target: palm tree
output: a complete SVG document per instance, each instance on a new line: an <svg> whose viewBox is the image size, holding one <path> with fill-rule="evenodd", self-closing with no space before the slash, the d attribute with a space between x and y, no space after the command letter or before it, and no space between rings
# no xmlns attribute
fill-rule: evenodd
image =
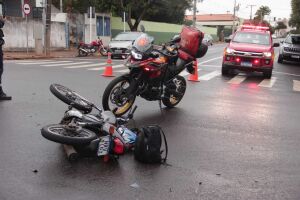
<svg viewBox="0 0 300 200"><path fill-rule="evenodd" d="M271 13L271 9L267 6L262 6L256 11L255 16L255 18L254 19L258 21L262 21L261 22L264 20L264 16L269 15Z"/></svg>

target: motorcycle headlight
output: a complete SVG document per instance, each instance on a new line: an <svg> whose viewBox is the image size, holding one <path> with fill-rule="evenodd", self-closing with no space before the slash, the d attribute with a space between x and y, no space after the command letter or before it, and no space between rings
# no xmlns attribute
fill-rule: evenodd
<svg viewBox="0 0 300 200"><path fill-rule="evenodd" d="M263 53L264 57L272 57L272 53L270 52L265 52Z"/></svg>
<svg viewBox="0 0 300 200"><path fill-rule="evenodd" d="M133 58L137 60L141 60L143 56L141 56L143 55L134 51L131 51L131 54Z"/></svg>
<svg viewBox="0 0 300 200"><path fill-rule="evenodd" d="M227 53L225 54L230 54L234 53L234 50L230 48L227 47L225 51Z"/></svg>

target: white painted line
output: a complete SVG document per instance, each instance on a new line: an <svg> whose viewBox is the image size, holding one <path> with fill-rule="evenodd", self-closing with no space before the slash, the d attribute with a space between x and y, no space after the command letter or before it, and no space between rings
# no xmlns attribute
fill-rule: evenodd
<svg viewBox="0 0 300 200"><path fill-rule="evenodd" d="M300 81L296 80L293 80L293 90L299 92L300 92Z"/></svg>
<svg viewBox="0 0 300 200"><path fill-rule="evenodd" d="M50 64L54 64L65 63L69 63L73 61L54 61L52 62L34 62L28 63L30 62L26 63L28 62L15 63L17 64L26 65L37 65Z"/></svg>
<svg viewBox="0 0 300 200"><path fill-rule="evenodd" d="M280 74L288 75L293 76L300 77L300 74L294 74L282 72L273 71L273 73Z"/></svg>
<svg viewBox="0 0 300 200"><path fill-rule="evenodd" d="M271 77L271 79L265 79L259 84L258 85L258 86L263 87L271 88L273 86L277 79L276 77Z"/></svg>
<svg viewBox="0 0 300 200"><path fill-rule="evenodd" d="M190 74L189 72L185 70L186 71L183 71L179 74L182 76L186 76ZM202 70L203 69L198 69L198 72Z"/></svg>
<svg viewBox="0 0 300 200"><path fill-rule="evenodd" d="M209 62L223 58L223 56L219 56L221 57L218 57L211 59L198 63L198 65L204 64Z"/></svg>
<svg viewBox="0 0 300 200"><path fill-rule="evenodd" d="M42 66L47 67L60 66L64 66L73 65L88 64L92 62L77 62L75 63L70 63L56 64L44 65L40 65Z"/></svg>
<svg viewBox="0 0 300 200"><path fill-rule="evenodd" d="M247 77L245 76L243 76L239 74L238 75L234 77L229 81L227 82L230 84L239 84L244 81Z"/></svg>
<svg viewBox="0 0 300 200"><path fill-rule="evenodd" d="M122 70L118 70L115 72L120 73L124 73L129 72L129 71L128 67L127 69Z"/></svg>
<svg viewBox="0 0 300 200"><path fill-rule="evenodd" d="M107 65L107 63L98 63L94 64L90 64L77 66L64 67L64 68L71 69L84 68L93 67Z"/></svg>
<svg viewBox="0 0 300 200"><path fill-rule="evenodd" d="M201 68L201 66L208 67L216 67L221 68L221 65L209 65L205 64L200 66Z"/></svg>
<svg viewBox="0 0 300 200"><path fill-rule="evenodd" d="M23 63L27 63L42 62L49 62L54 60L41 60L37 59L35 60L13 60L13 62L21 63L19 62Z"/></svg>
<svg viewBox="0 0 300 200"><path fill-rule="evenodd" d="M213 72L203 75L199 77L199 80L207 81L212 79L213 78L218 76L221 75L221 72L217 71L213 71Z"/></svg>
<svg viewBox="0 0 300 200"><path fill-rule="evenodd" d="M125 67L124 64L119 64L121 65L116 65L112 66L114 70L115 69L120 68L122 67ZM101 68L97 67L99 68L92 68L87 70L95 71L100 70L104 70L104 67L99 67Z"/></svg>

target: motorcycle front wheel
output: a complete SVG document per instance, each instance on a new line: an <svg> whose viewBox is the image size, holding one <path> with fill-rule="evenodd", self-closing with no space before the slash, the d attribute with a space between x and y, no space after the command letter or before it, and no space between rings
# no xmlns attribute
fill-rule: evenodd
<svg viewBox="0 0 300 200"><path fill-rule="evenodd" d="M104 110L109 110L113 112L116 116L121 116L128 112L134 103L135 99L135 97L130 99L127 97L126 92L130 85L130 81L124 76L120 76L111 81L104 91L102 99L102 105Z"/></svg>
<svg viewBox="0 0 300 200"><path fill-rule="evenodd" d="M179 75L178 75L175 77L167 83L165 85L166 87L164 97L162 100L163 104L169 108L172 108L176 106L182 99L185 93L186 89L186 82L185 78Z"/></svg>
<svg viewBox="0 0 300 200"><path fill-rule="evenodd" d="M100 50L100 54L103 56L107 56L108 54L108 50L104 48L101 48Z"/></svg>

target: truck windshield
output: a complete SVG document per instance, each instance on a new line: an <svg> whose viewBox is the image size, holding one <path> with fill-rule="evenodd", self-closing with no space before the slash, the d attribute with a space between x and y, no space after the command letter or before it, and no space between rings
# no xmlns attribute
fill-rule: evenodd
<svg viewBox="0 0 300 200"><path fill-rule="evenodd" d="M270 34L265 33L245 32L237 32L234 37L232 41L232 42L241 43L255 44L262 45L270 45Z"/></svg>

